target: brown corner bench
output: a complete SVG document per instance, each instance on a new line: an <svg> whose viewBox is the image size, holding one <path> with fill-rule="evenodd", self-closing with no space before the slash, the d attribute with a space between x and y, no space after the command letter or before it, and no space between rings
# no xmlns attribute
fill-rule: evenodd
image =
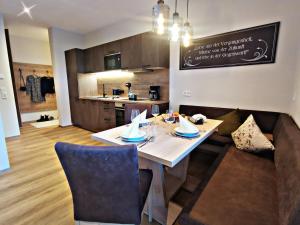
<svg viewBox="0 0 300 225"><path fill-rule="evenodd" d="M256 122L263 132L273 135L273 142L275 149L273 158L241 151L236 149L231 137L222 137L215 132L207 142L215 145L226 146L227 150L223 157L218 164L209 180L204 187L200 185L193 194L193 196L184 207L182 212L175 223L178 225L300 225L300 130L289 115L283 113L259 111L247 110L240 110L242 118L245 120L252 113ZM232 111L234 109L182 105L180 108L180 113L190 115L201 113L213 119Z"/></svg>

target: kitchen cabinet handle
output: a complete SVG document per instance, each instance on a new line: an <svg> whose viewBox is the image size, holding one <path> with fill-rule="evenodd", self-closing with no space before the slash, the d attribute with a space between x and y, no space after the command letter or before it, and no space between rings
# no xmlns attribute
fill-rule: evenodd
<svg viewBox="0 0 300 225"><path fill-rule="evenodd" d="M104 118L104 121L109 121L110 123L111 119L109 118Z"/></svg>

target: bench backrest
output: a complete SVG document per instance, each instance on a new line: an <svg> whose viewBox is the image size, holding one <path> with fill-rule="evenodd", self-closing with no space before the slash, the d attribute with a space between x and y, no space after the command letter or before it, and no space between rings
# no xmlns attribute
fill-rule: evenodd
<svg viewBox="0 0 300 225"><path fill-rule="evenodd" d="M300 130L294 122L292 118L285 114L281 114L279 118L273 133L275 145L275 157L274 159L276 168L277 176L278 203L279 207L279 217L281 225L300 225Z"/></svg>
<svg viewBox="0 0 300 225"><path fill-rule="evenodd" d="M275 112L259 111L253 110L249 110L239 109L240 111L242 121L240 122L244 122L251 113L253 115L256 122L261 129L264 133L273 133L276 123L280 114L281 113ZM214 119L225 114L230 112L235 109L229 108L210 107L202 106L201 106L180 105L179 113L191 116L195 114L199 113L203 114L209 118Z"/></svg>

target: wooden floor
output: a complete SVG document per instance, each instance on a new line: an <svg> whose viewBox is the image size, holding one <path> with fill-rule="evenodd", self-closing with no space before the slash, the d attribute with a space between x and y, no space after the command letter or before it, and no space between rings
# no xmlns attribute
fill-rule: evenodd
<svg viewBox="0 0 300 225"><path fill-rule="evenodd" d="M90 132L74 127L67 127L65 128L57 127L37 129L26 123L21 130L21 136L8 139L7 142L8 151L11 165L11 169L0 175L0 225L69 225L74 224L71 194L63 171L54 151L54 146L56 142L61 141L87 145L100 145L100 143L90 140Z"/></svg>

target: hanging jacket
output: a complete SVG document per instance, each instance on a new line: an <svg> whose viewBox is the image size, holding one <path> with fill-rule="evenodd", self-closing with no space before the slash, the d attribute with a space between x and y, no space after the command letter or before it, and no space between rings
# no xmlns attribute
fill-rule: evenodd
<svg viewBox="0 0 300 225"><path fill-rule="evenodd" d="M53 77L49 77L45 76L41 78L41 93L44 98L46 94L54 94L55 92L54 83L54 79Z"/></svg>
<svg viewBox="0 0 300 225"><path fill-rule="evenodd" d="M37 76L33 75L28 75L26 79L26 93L31 96L31 101L36 103L40 103L44 101L45 101L45 97L42 96L41 91L41 78Z"/></svg>

